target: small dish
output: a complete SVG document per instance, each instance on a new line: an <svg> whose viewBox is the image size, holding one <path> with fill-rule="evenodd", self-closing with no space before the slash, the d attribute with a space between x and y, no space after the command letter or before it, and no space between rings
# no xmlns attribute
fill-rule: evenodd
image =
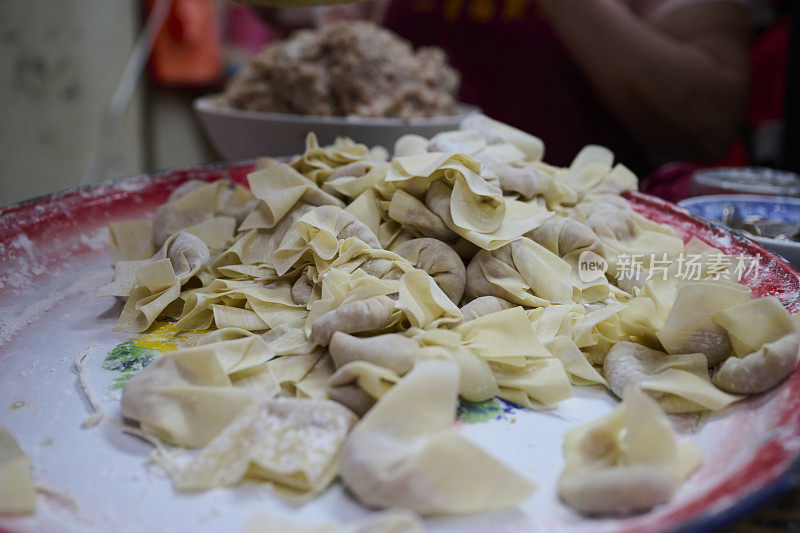
<svg viewBox="0 0 800 533"><path fill-rule="evenodd" d="M741 194L732 194L728 195L714 195L694 197L681 201L679 205L706 218L721 222L725 208L733 206L741 217L757 216L763 218L775 219L790 224L800 224L800 198ZM748 237L785 258L794 268L800 268L800 242L763 237L745 233Z"/></svg>

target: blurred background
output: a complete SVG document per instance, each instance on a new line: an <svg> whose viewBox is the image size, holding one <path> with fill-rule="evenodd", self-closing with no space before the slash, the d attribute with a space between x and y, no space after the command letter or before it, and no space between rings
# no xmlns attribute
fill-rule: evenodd
<svg viewBox="0 0 800 533"><path fill-rule="evenodd" d="M87 183L173 167L209 163L223 159L209 144L197 122L191 104L198 96L222 91L226 82L247 60L295 26L324 23L331 13L324 8L303 12L300 23L239 3L220 0L62 0L56 3L43 0L3 0L4 14L0 22L0 58L5 66L0 77L0 206ZM792 36L791 27L797 24L797 1L763 0L747 4L751 26L748 43L749 91L734 140L713 158L664 160L641 176L647 189L674 200L686 195L686 182L676 178L703 167L755 165L797 170L800 151L798 136L798 36ZM417 13L441 12L441 17L475 23L519 15L536 9L535 2L523 0L407 0ZM460 95L463 102L475 99L466 77Z"/></svg>

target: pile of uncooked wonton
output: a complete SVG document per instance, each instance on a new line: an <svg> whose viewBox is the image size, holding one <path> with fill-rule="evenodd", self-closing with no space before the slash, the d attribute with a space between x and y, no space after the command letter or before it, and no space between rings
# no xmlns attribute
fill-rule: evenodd
<svg viewBox="0 0 800 533"><path fill-rule="evenodd" d="M235 485L244 479L270 481L279 493L296 498L318 494L338 475L354 496L368 506L406 508L424 515L476 512L512 506L527 499L535 489L533 482L460 435L453 427L458 397L475 402L497 397L531 409L548 409L572 394L572 384L606 387L623 401L611 414L567 433L558 494L567 505L587 514L641 511L666 501L703 460L698 447L675 437L666 413L716 411L744 397L774 387L798 365L798 324L775 297L751 300L748 287L712 276L711 259L720 253L696 238L684 243L680 235L635 213L619 193L636 188L637 178L603 147L587 146L566 169L545 164L541 140L478 114L465 120L459 129L427 139L413 135L399 138L390 161L387 152L342 139L322 148L310 134L305 152L288 163L263 158L248 179L250 186L190 181L177 189L152 218L110 224L115 277L99 294L127 299L116 329L145 332L157 319L172 319L179 330L207 330L196 347L165 354L133 377L122 390L122 413L152 436L172 445L200 449L185 466L171 473L175 489L188 491ZM675 261L665 276L621 278L620 257L633 255L648 260L694 253L703 259L698 280L680 280ZM579 256L588 250L606 259L607 274L587 282L578 273Z"/></svg>

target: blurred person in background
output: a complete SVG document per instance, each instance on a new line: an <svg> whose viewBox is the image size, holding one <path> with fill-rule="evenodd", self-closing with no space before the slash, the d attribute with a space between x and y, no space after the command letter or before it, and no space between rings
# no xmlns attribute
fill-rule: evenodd
<svg viewBox="0 0 800 533"><path fill-rule="evenodd" d="M747 100L749 81L749 47L752 23L747 0L410 0L388 2L380 0L370 4L349 4L315 12L314 24L341 17L381 19L384 25L416 45L436 45L447 51L451 64L462 73L461 101L479 106L486 114L539 136L545 141L547 162L566 166L582 146L593 143L609 146L626 165L643 175L662 162L676 160L713 161L722 157L740 130ZM272 11L267 17L284 29L309 22L296 10Z"/></svg>
<svg viewBox="0 0 800 533"><path fill-rule="evenodd" d="M463 76L462 98L479 106L489 115L535 133L545 140L548 162L566 166L582 146L592 143L610 147L619 159L641 174L653 168L656 162L678 159L709 161L721 157L739 130L747 100L750 17L745 5L738 0L546 0L493 0L451 1L414 0L390 4L385 25L417 44L442 46Z"/></svg>

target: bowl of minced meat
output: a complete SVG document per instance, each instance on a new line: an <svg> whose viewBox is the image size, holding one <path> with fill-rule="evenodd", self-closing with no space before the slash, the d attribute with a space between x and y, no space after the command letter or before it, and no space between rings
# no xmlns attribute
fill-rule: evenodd
<svg viewBox="0 0 800 533"><path fill-rule="evenodd" d="M395 34L371 23L359 21L343 21L312 30L299 30L287 39L270 45L251 59L229 83L222 94L201 97L194 102L194 108L207 135L221 156L227 159L247 159L262 155L281 156L302 152L307 133L314 131L323 146L342 136L358 139L369 146L383 146L391 149L396 139L408 133L431 137L439 132L455 129L463 118L478 109L458 103L457 97L460 75L448 62L444 51L434 47L413 47Z"/></svg>

